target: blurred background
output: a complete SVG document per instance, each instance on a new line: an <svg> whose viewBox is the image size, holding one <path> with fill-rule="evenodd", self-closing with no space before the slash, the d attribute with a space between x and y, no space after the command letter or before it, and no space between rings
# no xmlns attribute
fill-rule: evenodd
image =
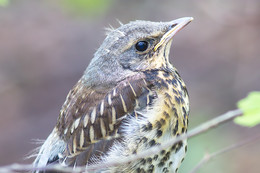
<svg viewBox="0 0 260 173"><path fill-rule="evenodd" d="M232 109L236 109L236 102L247 95L249 91L260 89L260 0L192 0L188 1L166 0L68 0L46 1L22 0L0 0L0 138L0 165L15 163L31 163L32 159L27 160L23 158L38 145L34 144L33 139L45 139L52 130L56 122L59 112L68 92L81 76L95 52L105 37L105 28L112 24L115 28L119 26L117 19L124 23L137 19L157 21L166 21L190 15L196 19L174 37L171 53L171 61L177 68L185 81L189 91L191 104L190 123L190 129L205 121ZM237 126L232 121L221 126L189 140L188 153L183 165L181 166L180 173L189 172L207 152L213 152L260 133L260 127L248 128ZM251 144L218 156L202 167L199 172L226 173L260 172L260 140Z"/></svg>

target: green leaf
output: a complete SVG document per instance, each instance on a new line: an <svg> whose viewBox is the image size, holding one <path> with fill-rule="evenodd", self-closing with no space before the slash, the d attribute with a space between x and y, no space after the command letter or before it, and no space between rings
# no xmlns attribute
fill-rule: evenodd
<svg viewBox="0 0 260 173"><path fill-rule="evenodd" d="M9 1L7 0L0 0L0 6L5 7L9 4Z"/></svg>
<svg viewBox="0 0 260 173"><path fill-rule="evenodd" d="M238 124L243 126L252 127L257 125L260 124L260 92L256 91L252 92L250 92L248 96L237 103L238 108L242 110L243 111L243 115L234 119L234 122Z"/></svg>

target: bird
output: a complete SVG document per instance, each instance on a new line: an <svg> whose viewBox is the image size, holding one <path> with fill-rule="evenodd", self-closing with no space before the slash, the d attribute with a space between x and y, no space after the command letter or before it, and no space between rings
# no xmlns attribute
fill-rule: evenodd
<svg viewBox="0 0 260 173"><path fill-rule="evenodd" d="M33 164L35 168L44 167L57 164L66 167L79 167L105 163L112 160L116 161L123 157L135 155L154 146L160 145L167 141L187 132L189 112L189 98L187 88L176 68L169 61L170 50L173 38L179 31L192 21L193 17L184 17L175 20L164 22L157 22L138 20L122 25L115 29L110 29L106 37L80 79L69 92L60 112L57 122L53 130L40 148ZM124 172L128 173L137 172L177 172L187 152L187 141L184 140L168 148L144 158L138 159L123 165L105 167L95 172ZM34 172L49 172L45 170L36 170Z"/></svg>

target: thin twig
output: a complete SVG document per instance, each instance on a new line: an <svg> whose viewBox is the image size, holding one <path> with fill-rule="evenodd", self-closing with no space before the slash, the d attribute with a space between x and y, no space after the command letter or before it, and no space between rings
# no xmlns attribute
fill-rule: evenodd
<svg viewBox="0 0 260 173"><path fill-rule="evenodd" d="M0 173L12 173L23 172L27 171L25 172L40 170L56 171L66 173L77 172L81 172L83 171L83 167L82 166L79 170L71 167L64 167L60 165L54 165L43 167L34 168L32 164L19 164L15 163L10 165L5 166L1 166L0 169Z"/></svg>
<svg viewBox="0 0 260 173"><path fill-rule="evenodd" d="M228 112L200 125L187 133L188 134L183 134L162 144L136 154L125 157L120 158L120 160L113 161L108 161L105 163L88 166L87 169L85 166L81 167L71 168L67 167L63 167L58 165L49 166L41 168L40 167L36 168L35 168L31 165L25 165L15 164L2 167L0 167L0 172L15 171L39 170L55 170L61 172L79 172L88 171L90 172L99 170L104 168L111 167L120 166L118 165L126 164L130 162L156 154L162 150L168 148L181 141L191 137L195 136L215 127L223 123L231 120L243 114L242 110L237 109Z"/></svg>
<svg viewBox="0 0 260 173"><path fill-rule="evenodd" d="M119 160L115 161L114 160L106 162L105 164L99 164L91 166L88 167L87 170L90 171L96 170L101 168L118 166L119 165L126 164L130 162L156 154L162 150L166 149L181 141L191 137L202 133L223 123L243 114L241 110L237 109L237 110L230 111L211 120L207 122L200 125L186 134L181 135L162 144L158 146L153 147L147 150L141 152L135 155L127 156L128 157L123 157Z"/></svg>
<svg viewBox="0 0 260 173"><path fill-rule="evenodd" d="M195 173L205 164L212 159L222 154L238 148L249 144L257 140L259 140L260 136L260 135L256 135L258 136L254 136L248 139L238 143L234 144L231 145L227 147L215 152L210 154L208 153L206 153L199 163L189 172L191 173Z"/></svg>

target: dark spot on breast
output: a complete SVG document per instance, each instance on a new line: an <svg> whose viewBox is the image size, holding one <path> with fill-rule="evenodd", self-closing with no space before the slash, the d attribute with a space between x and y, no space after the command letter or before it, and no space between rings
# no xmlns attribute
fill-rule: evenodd
<svg viewBox="0 0 260 173"><path fill-rule="evenodd" d="M150 165L149 167L150 168L148 169L153 171L154 169L154 165Z"/></svg>
<svg viewBox="0 0 260 173"><path fill-rule="evenodd" d="M183 126L182 131L183 134L185 132L185 128Z"/></svg>
<svg viewBox="0 0 260 173"><path fill-rule="evenodd" d="M169 109L170 107L170 105L166 102L168 101L164 101L164 103Z"/></svg>
<svg viewBox="0 0 260 173"><path fill-rule="evenodd" d="M163 150L160 152L161 155L165 155L163 154L167 151Z"/></svg>
<svg viewBox="0 0 260 173"><path fill-rule="evenodd" d="M160 129L162 126L161 122L159 121L157 121L155 125L156 127L156 128Z"/></svg>
<svg viewBox="0 0 260 173"><path fill-rule="evenodd" d="M169 112L168 114L165 110L163 113L165 117L166 118L170 118Z"/></svg>
<svg viewBox="0 0 260 173"><path fill-rule="evenodd" d="M166 157L169 157L171 152L169 150L166 154Z"/></svg>
<svg viewBox="0 0 260 173"><path fill-rule="evenodd" d="M144 143L146 143L148 139L145 137L143 137L141 141Z"/></svg>
<svg viewBox="0 0 260 173"><path fill-rule="evenodd" d="M175 95L175 100L179 105L181 101L180 102L180 97L176 96Z"/></svg>
<svg viewBox="0 0 260 173"><path fill-rule="evenodd" d="M178 116L177 112L174 112L174 115L177 119L178 117Z"/></svg>
<svg viewBox="0 0 260 173"><path fill-rule="evenodd" d="M175 88L172 89L173 93L176 93L174 94L178 95L178 93Z"/></svg>
<svg viewBox="0 0 260 173"><path fill-rule="evenodd" d="M181 85L181 88L184 93L184 96L187 97L189 96L186 86Z"/></svg>
<svg viewBox="0 0 260 173"><path fill-rule="evenodd" d="M176 120L176 122L175 126L173 130L173 135L176 135L178 130L178 120Z"/></svg>
<svg viewBox="0 0 260 173"><path fill-rule="evenodd" d="M154 155L153 159L156 161L158 159L158 155L156 155L158 154Z"/></svg>
<svg viewBox="0 0 260 173"><path fill-rule="evenodd" d="M169 159L167 157L163 157L161 160L161 162L165 162Z"/></svg>
<svg viewBox="0 0 260 173"><path fill-rule="evenodd" d="M166 162L170 157L170 152L168 151L161 160L162 162Z"/></svg>
<svg viewBox="0 0 260 173"><path fill-rule="evenodd" d="M186 127L186 123L184 118L183 121L183 126Z"/></svg>
<svg viewBox="0 0 260 173"><path fill-rule="evenodd" d="M170 100L172 98L170 94L166 92L164 93L166 94L164 94L166 98Z"/></svg>
<svg viewBox="0 0 260 173"><path fill-rule="evenodd" d="M144 169L142 168L137 168L136 171L138 173L145 173Z"/></svg>
<svg viewBox="0 0 260 173"><path fill-rule="evenodd" d="M164 72L163 75L165 77L169 77L170 75L168 72Z"/></svg>
<svg viewBox="0 0 260 173"><path fill-rule="evenodd" d="M161 137L162 135L162 130L157 130L157 137Z"/></svg>
<svg viewBox="0 0 260 173"><path fill-rule="evenodd" d="M163 126L166 122L162 117L160 120L160 122Z"/></svg>
<svg viewBox="0 0 260 173"><path fill-rule="evenodd" d="M184 158L182 158L181 162L185 161L184 160Z"/></svg>
<svg viewBox="0 0 260 173"><path fill-rule="evenodd" d="M156 144L155 140L151 140L149 143L149 144L151 147L155 145Z"/></svg>
<svg viewBox="0 0 260 173"><path fill-rule="evenodd" d="M153 127L151 123L149 121L146 126L145 124L142 128L144 132L145 131L149 131L152 130Z"/></svg>
<svg viewBox="0 0 260 173"><path fill-rule="evenodd" d="M184 101L183 97L180 96L179 98L180 98L181 103L184 103Z"/></svg>
<svg viewBox="0 0 260 173"><path fill-rule="evenodd" d="M140 162L140 164L145 165L146 161L145 159L141 159Z"/></svg>
<svg viewBox="0 0 260 173"><path fill-rule="evenodd" d="M147 157L147 161L148 163L152 163L152 158L149 157L148 159Z"/></svg>
<svg viewBox="0 0 260 173"><path fill-rule="evenodd" d="M172 82L170 79L166 79L166 82L171 85L172 83Z"/></svg>
<svg viewBox="0 0 260 173"><path fill-rule="evenodd" d="M187 115L187 114L186 110L182 105L182 109L185 120Z"/></svg>
<svg viewBox="0 0 260 173"><path fill-rule="evenodd" d="M174 79L173 78L172 83L176 88L177 84L177 81L178 80Z"/></svg>
<svg viewBox="0 0 260 173"><path fill-rule="evenodd" d="M160 162L158 165L158 167L160 167L164 166L165 163L164 162Z"/></svg>
<svg viewBox="0 0 260 173"><path fill-rule="evenodd" d="M179 152L179 151L182 147L183 146L183 142L179 142L177 145L175 152L175 153Z"/></svg>
<svg viewBox="0 0 260 173"><path fill-rule="evenodd" d="M181 85L181 89L185 92L187 92L187 91L187 89L185 85ZM187 94L188 94L189 93L187 93Z"/></svg>
<svg viewBox="0 0 260 173"><path fill-rule="evenodd" d="M161 86L167 89L168 89L168 84L163 80L161 80Z"/></svg>
<svg viewBox="0 0 260 173"><path fill-rule="evenodd" d="M172 110L174 113L174 115L177 119L178 117L177 110L174 105L173 107L172 105Z"/></svg>
<svg viewBox="0 0 260 173"><path fill-rule="evenodd" d="M171 151L174 151L176 147L176 144L171 147Z"/></svg>

